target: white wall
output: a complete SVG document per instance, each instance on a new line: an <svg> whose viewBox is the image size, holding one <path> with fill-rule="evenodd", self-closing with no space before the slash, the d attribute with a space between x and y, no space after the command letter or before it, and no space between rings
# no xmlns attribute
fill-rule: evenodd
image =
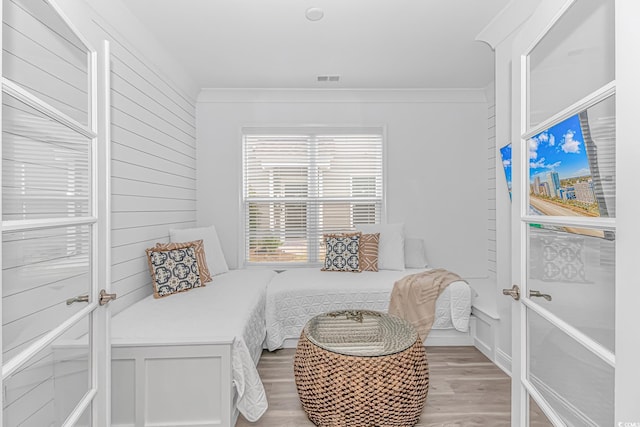
<svg viewBox="0 0 640 427"><path fill-rule="evenodd" d="M386 127L386 167L387 223L405 222L406 235L425 239L429 261L434 265L447 268L467 277L487 277L487 233L488 221L487 198L487 105L483 90L417 91L398 91L228 90L202 90L197 102L198 182L198 224L203 225L214 223L218 231L229 266L238 267L240 255L241 129L242 125L382 125Z"/></svg>
<svg viewBox="0 0 640 427"><path fill-rule="evenodd" d="M143 297L150 294L152 290L144 249L162 240L168 241L168 229L195 226L196 208L195 85L187 75L140 24L120 0L98 1L58 0L59 4L72 22L95 47L105 39L110 41L112 56L111 86L112 186L111 202L112 291L118 293L118 299L112 303L112 310L116 313Z"/></svg>

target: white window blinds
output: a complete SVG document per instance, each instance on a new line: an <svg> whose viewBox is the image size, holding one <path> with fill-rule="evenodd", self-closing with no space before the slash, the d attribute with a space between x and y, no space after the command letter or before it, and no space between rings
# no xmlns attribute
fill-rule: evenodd
<svg viewBox="0 0 640 427"><path fill-rule="evenodd" d="M382 128L368 129L312 132L296 132L263 133L245 129L243 141L243 205L245 224L244 255L246 264L260 263L313 264L320 263L324 254L322 247L322 234L352 230L360 224L380 223L383 201L383 159Z"/></svg>

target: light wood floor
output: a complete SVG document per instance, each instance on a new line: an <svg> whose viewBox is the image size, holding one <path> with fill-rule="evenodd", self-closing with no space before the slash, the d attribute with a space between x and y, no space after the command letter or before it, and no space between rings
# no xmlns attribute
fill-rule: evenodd
<svg viewBox="0 0 640 427"><path fill-rule="evenodd" d="M427 347L430 372L430 386L426 404L417 427L445 427L497 427L510 425L510 378L474 347ZM258 369L265 387L269 408L260 420L254 423L249 423L241 415L235 427L296 427L315 426L308 419L300 404L294 380L293 365L294 349L284 349L273 352L264 352L258 365Z"/></svg>

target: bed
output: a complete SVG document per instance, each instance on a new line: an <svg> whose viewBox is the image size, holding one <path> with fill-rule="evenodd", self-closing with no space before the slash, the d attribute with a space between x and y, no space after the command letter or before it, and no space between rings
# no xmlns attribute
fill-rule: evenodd
<svg viewBox="0 0 640 427"><path fill-rule="evenodd" d="M266 347L271 351L283 347L294 346L305 323L312 317L323 312L338 310L359 308L386 312L388 307L393 284L404 276L426 270L420 269L365 271L360 273L338 272L326 272L316 268L289 269L274 277L267 287L266 306ZM436 318L430 335L437 335L437 331L452 331L451 337L461 336L462 340L448 340L446 344L458 343L468 345L472 343L469 328L472 297L472 290L466 282L458 281L449 285L436 301Z"/></svg>
<svg viewBox="0 0 640 427"><path fill-rule="evenodd" d="M267 408L266 395L256 368L263 346L265 335L265 312L266 286L277 273L267 270L233 270L216 276L208 286L158 299L149 296L115 316L112 321L112 378L114 394L112 398L112 426L156 425L161 426L234 426L239 411L249 420L257 420Z"/></svg>

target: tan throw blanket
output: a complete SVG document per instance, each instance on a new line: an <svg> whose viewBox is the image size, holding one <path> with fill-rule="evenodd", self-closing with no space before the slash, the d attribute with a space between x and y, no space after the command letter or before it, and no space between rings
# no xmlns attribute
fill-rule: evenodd
<svg viewBox="0 0 640 427"><path fill-rule="evenodd" d="M429 333L435 319L435 308L436 300L446 287L453 282L462 280L460 276L445 269L435 269L409 275L395 282L391 295L388 312L409 321L416 329L420 337L424 340Z"/></svg>

